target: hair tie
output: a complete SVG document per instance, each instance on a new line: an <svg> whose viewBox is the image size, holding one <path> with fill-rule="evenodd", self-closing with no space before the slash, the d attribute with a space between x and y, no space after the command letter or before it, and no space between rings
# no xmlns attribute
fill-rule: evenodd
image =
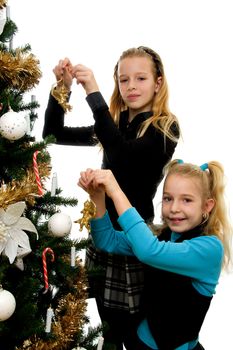
<svg viewBox="0 0 233 350"><path fill-rule="evenodd" d="M208 169L208 163L205 163L201 165L200 168L201 169L204 171Z"/></svg>
<svg viewBox="0 0 233 350"><path fill-rule="evenodd" d="M183 164L185 162L181 159L177 159L177 163L179 164Z"/></svg>

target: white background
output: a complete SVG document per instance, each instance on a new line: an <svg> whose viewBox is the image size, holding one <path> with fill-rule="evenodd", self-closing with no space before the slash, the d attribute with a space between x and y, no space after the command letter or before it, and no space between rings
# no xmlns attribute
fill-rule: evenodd
<svg viewBox="0 0 233 350"><path fill-rule="evenodd" d="M170 108L180 121L183 137L173 157L199 164L218 159L224 165L227 179L227 197L229 205L233 206L232 126L232 101L233 63L232 40L233 27L232 14L232 1L222 0L107 0L46 0L9 0L11 18L16 23L18 30L13 42L14 47L30 43L33 52L40 61L42 76L40 84L26 97L30 100L30 94L34 94L40 104L39 117L33 132L37 140L41 140L44 114L51 85L55 82L52 70L60 58L69 57L74 64L81 63L92 68L102 93L108 103L113 87L113 69L122 51L130 47L142 45L149 46L159 53L163 61L170 91ZM79 206L74 210L66 209L73 219L80 217L83 201L88 197L76 185L80 171L89 167L100 167L101 155L97 148L83 147L52 146L48 149L52 157L53 172L57 172L59 185L63 190L63 196L76 196L79 200ZM222 276L199 338L207 350L232 350L233 275ZM66 116L66 125L91 125L92 117L81 87L74 83L71 101L74 110ZM161 186L155 198L156 219L159 223L160 217L158 205L161 195ZM74 224L72 231L73 238L82 237L78 229ZM98 318L93 315L93 323Z"/></svg>

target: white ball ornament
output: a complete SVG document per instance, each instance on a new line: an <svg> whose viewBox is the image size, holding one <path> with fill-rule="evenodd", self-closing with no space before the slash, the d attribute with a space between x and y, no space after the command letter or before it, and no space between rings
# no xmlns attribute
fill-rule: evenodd
<svg viewBox="0 0 233 350"><path fill-rule="evenodd" d="M26 134L27 130L27 123L26 119L22 115L22 114L14 112L15 111L11 110L10 111L2 115L0 119L0 132L3 137L11 141L17 140L21 138Z"/></svg>
<svg viewBox="0 0 233 350"><path fill-rule="evenodd" d="M51 216L48 222L48 229L50 233L54 236L59 237L63 237L69 234L71 230L72 224L72 222L70 216L66 214L62 213L55 213L55 214Z"/></svg>
<svg viewBox="0 0 233 350"><path fill-rule="evenodd" d="M11 317L15 310L16 304L15 298L12 293L0 287L0 321L4 321Z"/></svg>

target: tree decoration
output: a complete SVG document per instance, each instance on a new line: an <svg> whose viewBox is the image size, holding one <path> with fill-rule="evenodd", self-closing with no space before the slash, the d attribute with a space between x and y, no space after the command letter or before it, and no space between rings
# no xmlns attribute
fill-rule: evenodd
<svg viewBox="0 0 233 350"><path fill-rule="evenodd" d="M33 166L35 174L37 186L38 186L38 192L39 196L42 196L43 194L43 190L40 177L39 174L38 166L37 161L37 156L39 152L40 154L40 151L35 151L33 155Z"/></svg>
<svg viewBox="0 0 233 350"><path fill-rule="evenodd" d="M0 187L0 207L5 208L9 205L23 200L31 206L35 205L35 198L39 196L37 195L38 187L35 178L35 174L33 169L28 169L26 172L26 176L20 181L14 181L14 180L6 185ZM44 180L49 177L50 171L51 168L49 164L43 163L38 164L38 169L42 179Z"/></svg>
<svg viewBox="0 0 233 350"><path fill-rule="evenodd" d="M0 36L2 34L6 21L6 19L4 18L1 19L0 17Z"/></svg>
<svg viewBox="0 0 233 350"><path fill-rule="evenodd" d="M88 231L89 233L90 229L90 221L96 214L96 208L95 203L91 200L86 200L84 203L84 207L82 211L80 212L84 215L79 219L75 221L75 223L79 223L80 227L80 231L82 231L84 226Z"/></svg>
<svg viewBox="0 0 233 350"><path fill-rule="evenodd" d="M101 335L98 340L97 350L102 350L104 342L104 339Z"/></svg>
<svg viewBox="0 0 233 350"><path fill-rule="evenodd" d="M1 116L0 121L0 132L3 137L7 139L12 141L17 140L21 138L26 134L27 130L27 122L25 118L19 113L15 112L10 108L9 112L6 113Z"/></svg>
<svg viewBox="0 0 233 350"><path fill-rule="evenodd" d="M26 207L25 202L19 202L9 206L6 210L0 207L0 254L3 253L9 258L9 262L12 264L17 256L18 248L21 247L25 253L31 252L31 249L28 236L23 230L36 233L38 239L37 230L30 220L24 217L21 217Z"/></svg>
<svg viewBox="0 0 233 350"><path fill-rule="evenodd" d="M54 312L52 308L50 306L47 310L46 317L46 322L45 331L46 333L50 333L51 332L51 328L52 320L54 316Z"/></svg>
<svg viewBox="0 0 233 350"><path fill-rule="evenodd" d="M88 296L85 269L82 262L78 257L78 251L88 246L89 240L74 241L66 235L70 232L71 220L66 218L63 232L59 231L62 225L55 230L55 238L48 234L48 223L47 218L57 212L56 206L77 206L78 202L77 198L65 198L60 195L61 190L57 188L54 178L53 191L46 191L46 180L50 180L51 165L50 156L46 149L55 140L52 135L42 141L36 142L34 137L29 133L15 141L6 139L0 135L0 270L0 276L1 282L14 296L17 306L10 318L6 319L9 315L1 315L3 308L0 304L0 314L5 321L0 323L0 348L6 350L67 350L81 345L88 350L93 350L95 346L95 339L100 333L100 329L86 333L84 327L89 322L86 314L87 300ZM28 54L31 49L29 44L15 49L12 44L14 36L17 32L18 28L10 18L9 7L1 11L7 2L0 0L0 18L6 17L6 22L2 29L0 51L0 117L6 113L10 104L15 111L25 113L28 117L28 123L31 131L38 116L35 111L40 105L33 99L28 103L24 102L23 95L39 83L40 75L39 62L34 55ZM50 247L56 254L56 258L52 264L53 269L49 275L48 289L44 289L44 279L41 258L44 247ZM4 298L6 290L0 293L0 300L4 300L4 305L13 306ZM33 153L36 161L36 174L33 162ZM71 247L74 255L71 266ZM29 233L38 231L39 235L35 236ZM38 193L38 186L45 191ZM50 261L47 261L49 271Z"/></svg>
<svg viewBox="0 0 233 350"><path fill-rule="evenodd" d="M72 222L70 216L64 213L56 213L52 216L51 216L48 222L48 227L49 233L50 233L54 236L59 237L63 237L69 234L71 230L72 226Z"/></svg>
<svg viewBox="0 0 233 350"><path fill-rule="evenodd" d="M51 257L51 260L53 263L54 259L55 259L53 250L50 248L48 247L44 249L42 254L43 270L44 279L45 287L45 292L47 292L49 288L48 277L47 265L46 256L47 253L50 253Z"/></svg>
<svg viewBox="0 0 233 350"><path fill-rule="evenodd" d="M13 295L13 294L8 291L3 289L1 285L0 286L0 321L4 321L11 317L15 310L16 305L16 301L14 296Z"/></svg>
<svg viewBox="0 0 233 350"><path fill-rule="evenodd" d="M7 0L0 0L0 9L4 9L2 8L6 7L7 3Z"/></svg>
<svg viewBox="0 0 233 350"><path fill-rule="evenodd" d="M59 300L57 308L54 311L55 322L51 325L51 329L53 333L54 337L46 341L37 336L36 334L29 339L25 340L22 347L16 347L16 350L59 350L70 349L70 345L73 344L78 330L81 330L85 323L85 318L81 316L84 315L87 309L87 304L86 300L87 296L86 277L85 271L81 261L78 261L79 273L78 271L77 281L74 285L75 293L69 293Z"/></svg>
<svg viewBox="0 0 233 350"><path fill-rule="evenodd" d="M58 183L57 174L58 173L54 172L52 177L51 186L51 196L55 196L56 195L56 191L58 187Z"/></svg>
<svg viewBox="0 0 233 350"><path fill-rule="evenodd" d="M17 251L17 255L15 260L14 263L15 266L22 271L24 270L24 267L23 258L31 252L31 248L29 249L27 249L23 247L18 246Z"/></svg>
<svg viewBox="0 0 233 350"><path fill-rule="evenodd" d="M39 79L41 78L42 74L39 67L39 62L32 53L26 54L19 49L15 49L15 55L13 56L10 52L0 51L0 80L3 80L10 88L18 89L22 92L29 90L39 83Z"/></svg>
<svg viewBox="0 0 233 350"><path fill-rule="evenodd" d="M62 79L60 80L52 86L51 92L52 96L56 99L63 109L65 113L72 110L72 106L68 103L69 97L69 91L65 86L63 81ZM59 84L60 82L60 86Z"/></svg>
<svg viewBox="0 0 233 350"><path fill-rule="evenodd" d="M71 258L70 263L71 261L71 267L75 267L76 255L76 251L75 246L71 246Z"/></svg>

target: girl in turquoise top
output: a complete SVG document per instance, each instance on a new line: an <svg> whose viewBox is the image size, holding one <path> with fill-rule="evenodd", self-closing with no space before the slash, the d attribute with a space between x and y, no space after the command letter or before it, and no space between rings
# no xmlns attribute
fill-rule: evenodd
<svg viewBox="0 0 233 350"><path fill-rule="evenodd" d="M90 197L96 206L96 217L91 222L91 233L96 247L110 253L126 255L134 255L145 264L146 271L144 300L142 300L142 306L144 317L139 325L135 339L132 339L132 346L135 350L152 349L176 350L203 349L202 345L198 342L198 335L216 288L222 267L228 267L232 256L230 251L232 234L232 228L229 222L224 197L224 173L221 164L213 161L199 166L174 160L166 168L166 177L164 182L162 202L162 215L163 225L155 234L133 207L119 186L110 170L88 170L80 173L79 185L90 194ZM123 231L118 231L113 228L105 206L105 193L112 199L119 217L118 222Z"/></svg>

